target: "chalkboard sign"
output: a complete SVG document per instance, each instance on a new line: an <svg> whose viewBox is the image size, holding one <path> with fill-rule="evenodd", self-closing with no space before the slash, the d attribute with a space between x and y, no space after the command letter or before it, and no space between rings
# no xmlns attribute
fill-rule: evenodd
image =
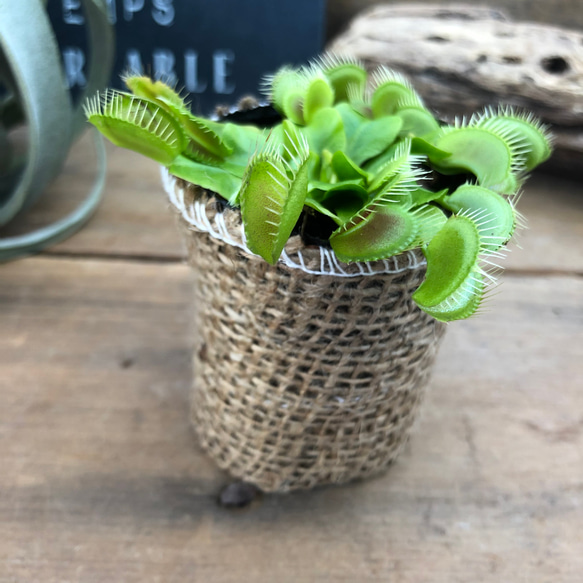
<svg viewBox="0 0 583 583"><path fill-rule="evenodd" d="M120 75L128 70L146 73L168 81L188 93L194 113L207 114L215 105L235 103L240 96L251 93L257 94L257 87L261 77L286 63L300 64L322 51L325 0L154 0L107 0L110 21L115 25L117 52L112 86L121 87ZM87 46L85 36L85 21L80 0L48 0L48 10L61 48L69 85L72 90L82 87L86 80Z"/></svg>

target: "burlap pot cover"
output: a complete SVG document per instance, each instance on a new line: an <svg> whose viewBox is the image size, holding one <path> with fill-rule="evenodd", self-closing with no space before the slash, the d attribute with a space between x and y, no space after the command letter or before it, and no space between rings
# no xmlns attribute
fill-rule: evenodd
<svg viewBox="0 0 583 583"><path fill-rule="evenodd" d="M357 264L341 264L329 249L304 246L297 236L291 238L277 266L271 266L247 249L239 211L221 206L211 194L171 177L164 169L162 178L171 201L177 211L194 271L194 378L191 406L192 423L204 449L222 469L266 491L286 491L366 477L382 470L395 459L407 441L445 327L417 308L410 296L423 280L425 265L422 255L410 252L389 260Z"/></svg>

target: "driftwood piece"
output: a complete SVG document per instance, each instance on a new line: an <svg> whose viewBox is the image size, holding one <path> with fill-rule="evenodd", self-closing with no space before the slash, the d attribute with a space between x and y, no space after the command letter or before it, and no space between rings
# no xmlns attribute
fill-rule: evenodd
<svg viewBox="0 0 583 583"><path fill-rule="evenodd" d="M581 0L491 0L480 2L473 0L472 4L486 4L490 7L502 10L514 20L544 23L570 28L583 29L583 13ZM327 0L327 30L328 38L331 39L341 32L359 12L378 4L395 4L399 2L390 0ZM421 0L434 6L443 4L444 0Z"/></svg>
<svg viewBox="0 0 583 583"><path fill-rule="evenodd" d="M461 5L436 6L427 4L376 6L354 19L348 30L331 43L329 50L358 57L370 68L383 64L406 73L431 107L444 117L470 114L488 105L508 104L533 112L544 121L552 125L556 138L556 151L551 167L582 173L583 149L583 33L546 25L511 21L499 10Z"/></svg>

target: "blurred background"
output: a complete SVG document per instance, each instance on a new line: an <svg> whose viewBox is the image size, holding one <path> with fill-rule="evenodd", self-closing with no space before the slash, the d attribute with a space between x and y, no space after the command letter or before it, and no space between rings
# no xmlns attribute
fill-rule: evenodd
<svg viewBox="0 0 583 583"><path fill-rule="evenodd" d="M35 203L57 175L81 129L86 127L79 105L99 88L124 86L120 76L129 71L144 73L176 85L187 97L195 114L207 115L218 105L233 105L245 94L255 93L262 77L285 63L303 64L326 48L359 57L370 69L382 64L406 73L430 106L445 120L455 114L468 115L486 106L507 104L530 111L552 127L556 137L556 153L543 170L581 179L583 170L583 13L580 0L497 0L448 4L432 0L422 3L360 0L255 0L243 3L233 0L216 0L212 3L188 0L26 0L0 4L0 15L6 27L0 42L0 260L39 250L74 233L96 209L104 181L104 152L97 149L97 166L102 168L83 203L56 225L34 220L13 222ZM43 229L27 235L30 226ZM32 43L38 50L24 51Z"/></svg>
<svg viewBox="0 0 583 583"><path fill-rule="evenodd" d="M415 2L398 2L371 0L311 0L280 1L254 0L243 5L236 0L223 0L204 4L204 10L198 2L179 0L106 0L110 22L115 26L117 41L116 57L112 83L121 87L120 74L128 70L141 71L176 82L191 94L194 109L204 112L217 103L235 99L242 94L255 91L260 76L286 62L301 63L320 52L324 46L345 30L355 14L378 5L416 6ZM48 9L62 52L69 86L75 90L84 85L87 78L87 43L84 30L85 20L80 0L49 0ZM574 29L583 29L583 12L580 0L492 0L488 2L467 0L463 5L499 9L514 20L556 25ZM422 4L434 6L449 5L444 1L428 0Z"/></svg>
<svg viewBox="0 0 583 583"><path fill-rule="evenodd" d="M267 71L273 71L286 62L301 63L319 53L325 41L325 0L298 0L290 1L254 0L244 4L237 0L206 2L178 0L106 0L109 21L114 25L116 34L116 55L111 82L114 87L123 88L120 76L128 71L145 73L178 86L189 95L193 112L207 115L217 103L230 103L247 93L255 92L261 76ZM75 92L85 85L88 48L85 32L85 19L80 0L49 0L49 14L61 48L69 87Z"/></svg>
<svg viewBox="0 0 583 583"><path fill-rule="evenodd" d="M491 0L487 1L465 0L464 5L483 6L501 9L514 19L560 25L572 28L583 28L583 7L580 0ZM389 5L398 3L389 1L381 2L374 0L328 0L326 34L328 39L339 33L356 13L366 8L381 4ZM435 5L443 5L448 3L437 0L427 0L423 3ZM408 2L409 5L415 2Z"/></svg>

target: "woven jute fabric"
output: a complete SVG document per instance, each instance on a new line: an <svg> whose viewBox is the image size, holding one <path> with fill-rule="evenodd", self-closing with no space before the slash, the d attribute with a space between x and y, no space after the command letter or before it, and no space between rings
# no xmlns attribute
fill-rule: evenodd
<svg viewBox="0 0 583 583"><path fill-rule="evenodd" d="M375 474L391 463L402 450L417 412L444 327L416 307L410 296L424 278L424 266L394 272L346 277L312 274L280 263L272 267L262 259L195 229L184 218L180 218L194 275L194 376L191 413L193 426L205 451L233 476L254 484L264 491L285 491L347 481ZM221 211L227 225L240 226L240 213L232 209L218 209L213 197L190 185L188 196L203 202L210 217ZM291 253L302 242L294 236L285 248ZM313 249L306 247L302 249L307 262Z"/></svg>

